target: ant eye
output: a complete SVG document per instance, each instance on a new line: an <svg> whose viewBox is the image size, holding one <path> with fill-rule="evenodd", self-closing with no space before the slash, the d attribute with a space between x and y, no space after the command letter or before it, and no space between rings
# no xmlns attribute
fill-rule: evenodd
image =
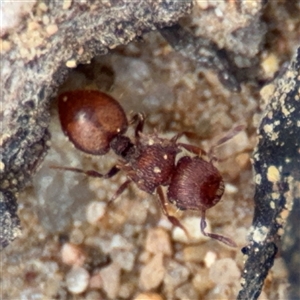
<svg viewBox="0 0 300 300"><path fill-rule="evenodd" d="M63 132L64 132L77 149L89 154L102 155L108 152L110 148L110 142L118 135L120 135L127 131L128 124L127 119L123 109L117 101L108 95L99 91L91 90L78 90L74 91L70 91L60 94L58 100L58 106L59 116Z"/></svg>

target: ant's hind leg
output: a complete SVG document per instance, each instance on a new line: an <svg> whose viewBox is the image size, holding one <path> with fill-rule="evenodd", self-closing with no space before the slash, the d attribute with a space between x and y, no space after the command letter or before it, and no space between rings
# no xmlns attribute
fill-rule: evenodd
<svg viewBox="0 0 300 300"><path fill-rule="evenodd" d="M186 229L180 222L176 217L172 216L170 216L167 210L167 204L164 193L160 185L157 189L157 193L159 197L160 202L162 209L162 210L164 214L173 225L182 229L185 233L188 238L190 238L190 236L187 230Z"/></svg>
<svg viewBox="0 0 300 300"><path fill-rule="evenodd" d="M205 232L206 224L207 226L205 219L205 211L202 211L202 213L200 225L201 231L203 235L217 240L231 247L237 247L236 243L234 241L227 237L221 235L210 233Z"/></svg>
<svg viewBox="0 0 300 300"><path fill-rule="evenodd" d="M68 167L50 166L51 169L56 169L66 171L70 171L78 173L82 173L90 177L103 178L110 178L117 174L120 170L119 167L115 166L110 169L106 174L102 174L94 170L87 170L87 171L77 168Z"/></svg>

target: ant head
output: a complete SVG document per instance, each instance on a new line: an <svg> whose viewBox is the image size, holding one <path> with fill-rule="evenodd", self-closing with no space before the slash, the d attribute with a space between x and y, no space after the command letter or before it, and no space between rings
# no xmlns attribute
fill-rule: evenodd
<svg viewBox="0 0 300 300"><path fill-rule="evenodd" d="M60 94L58 98L58 106L59 116L63 132L65 133L76 148L88 154L103 155L109 151L111 142L116 136L121 135L126 132L128 126L128 122L124 111L120 104L114 99L108 95L96 90L77 90L75 91L70 91Z"/></svg>

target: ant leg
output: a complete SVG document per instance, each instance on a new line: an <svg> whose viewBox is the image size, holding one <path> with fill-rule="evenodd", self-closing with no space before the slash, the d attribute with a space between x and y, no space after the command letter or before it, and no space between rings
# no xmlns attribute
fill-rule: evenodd
<svg viewBox="0 0 300 300"><path fill-rule="evenodd" d="M211 158L211 162L213 160L217 160L215 156L214 157L214 152L215 148L216 148L221 145L225 143L229 140L236 136L238 133L242 131L245 127L244 125L238 125L234 127L229 131L221 138L216 142L216 144L211 147L207 156Z"/></svg>
<svg viewBox="0 0 300 300"><path fill-rule="evenodd" d="M178 133L177 134L173 136L172 141L176 142L178 139L184 135L188 138L194 140L198 140L199 138L199 137L195 132L189 131L180 131L182 132Z"/></svg>
<svg viewBox="0 0 300 300"><path fill-rule="evenodd" d="M50 166L51 169L57 169L66 171L70 171L84 174L91 177L102 178L110 178L112 177L120 171L120 167L118 166L113 166L106 174L102 174L94 170L89 170L85 171L81 169L69 167ZM128 186L131 182L131 179L128 179L122 184L121 185L110 200L108 201L108 205L110 205Z"/></svg>
<svg viewBox="0 0 300 300"><path fill-rule="evenodd" d="M135 114L130 121L129 124L133 124L133 123L137 122L137 125L135 129L135 137L137 138L139 136L139 132L142 132L143 130L145 118L145 115L142 113L137 113L139 114Z"/></svg>
<svg viewBox="0 0 300 300"><path fill-rule="evenodd" d="M188 151L192 153L200 156L208 154L203 150L203 149L197 146L189 144L183 143L177 143L178 146L182 147ZM171 138L171 141L176 142L180 137L184 135L188 137L189 138L195 138L196 134L192 132L189 132L185 131L177 134Z"/></svg>
<svg viewBox="0 0 300 300"><path fill-rule="evenodd" d="M160 185L157 189L157 193L159 197L160 202L162 209L162 210L164 214L173 225L178 227L182 229L185 233L188 238L190 238L190 236L187 230L186 229L180 222L176 217L172 216L170 216L167 210L167 205L168 203L166 201L165 196L161 187Z"/></svg>
<svg viewBox="0 0 300 300"><path fill-rule="evenodd" d="M192 145L183 143L178 143L176 144L182 147L188 151L199 156L206 155L207 153L201 148L197 146Z"/></svg>
<svg viewBox="0 0 300 300"><path fill-rule="evenodd" d="M184 133L182 132L180 133L178 133L171 138L171 140L172 142L176 142L180 137L184 135Z"/></svg>
<svg viewBox="0 0 300 300"><path fill-rule="evenodd" d="M221 235L210 233L205 232L206 224L207 226L205 219L205 211L202 211L202 213L200 225L201 231L203 235L217 240L231 247L237 247L236 243L229 238Z"/></svg>
<svg viewBox="0 0 300 300"><path fill-rule="evenodd" d="M131 180L129 179L127 180L123 183L121 185L117 190L113 196L108 202L108 205L112 205L111 204L118 196L122 194L124 190L128 187L131 182Z"/></svg>
<svg viewBox="0 0 300 300"><path fill-rule="evenodd" d="M199 137L193 132L185 131L183 131L179 133L172 137L171 140L172 141L176 142L178 139L184 135L189 138L192 139L198 139Z"/></svg>
<svg viewBox="0 0 300 300"><path fill-rule="evenodd" d="M139 113L138 116L138 123L135 129L135 137L137 138L139 136L139 132L142 132L143 130L145 118L145 115L143 113Z"/></svg>
<svg viewBox="0 0 300 300"><path fill-rule="evenodd" d="M216 147L226 142L231 139L244 129L246 127L243 125L237 125L228 132L227 131L226 135L217 141L216 145L213 146Z"/></svg>
<svg viewBox="0 0 300 300"><path fill-rule="evenodd" d="M55 169L67 171L70 171L78 173L82 173L90 177L106 178L110 178L112 177L120 171L120 168L116 166L112 167L106 174L102 174L94 170L87 170L87 171L77 168L68 167L50 166L51 169Z"/></svg>
<svg viewBox="0 0 300 300"><path fill-rule="evenodd" d="M183 143L177 143L177 145L182 147L188 151L199 156L206 155L213 161L217 160L213 153L215 148L225 143L229 140L231 139L244 129L246 127L243 125L237 125L228 132L227 133L227 134L217 141L217 143L211 147L208 153L202 149L200 147L189 144ZM171 139L171 140L175 142L182 136L184 135L188 137L189 138L195 138L196 134L192 132L182 132L177 134Z"/></svg>

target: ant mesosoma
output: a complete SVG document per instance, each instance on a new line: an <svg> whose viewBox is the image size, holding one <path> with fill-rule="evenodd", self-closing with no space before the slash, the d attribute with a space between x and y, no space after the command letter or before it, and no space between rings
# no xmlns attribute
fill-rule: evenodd
<svg viewBox="0 0 300 300"><path fill-rule="evenodd" d="M177 142L180 137L188 133L182 132L169 139L160 138L156 132L152 134L143 134L144 114L137 114L128 122L124 110L117 101L105 93L94 90L76 90L62 93L58 99L59 116L63 132L78 149L86 153L96 155L104 155L111 149L121 158L120 162L109 170L105 175L93 170L84 171L80 169L67 167L53 167L53 168L83 173L92 177L110 178L121 170L126 173L127 179L116 191L110 202L116 199L128 186L133 181L138 188L150 194L157 192L163 212L172 224L183 229L188 237L188 232L176 217L169 215L167 208L167 202L162 187L167 185L167 199L181 210L195 210L201 212L200 229L204 235L218 240L231 247L236 247L236 243L229 238L221 235L206 232L205 214L207 209L211 208L219 202L224 192L224 183L221 175L212 163L215 158L213 154L213 149L236 135L244 126L237 126L213 146L208 153L193 145ZM128 127L136 122L134 141L124 135ZM176 164L176 157L184 149L197 156L182 156ZM199 156L205 154L209 157L211 161L206 161Z"/></svg>

